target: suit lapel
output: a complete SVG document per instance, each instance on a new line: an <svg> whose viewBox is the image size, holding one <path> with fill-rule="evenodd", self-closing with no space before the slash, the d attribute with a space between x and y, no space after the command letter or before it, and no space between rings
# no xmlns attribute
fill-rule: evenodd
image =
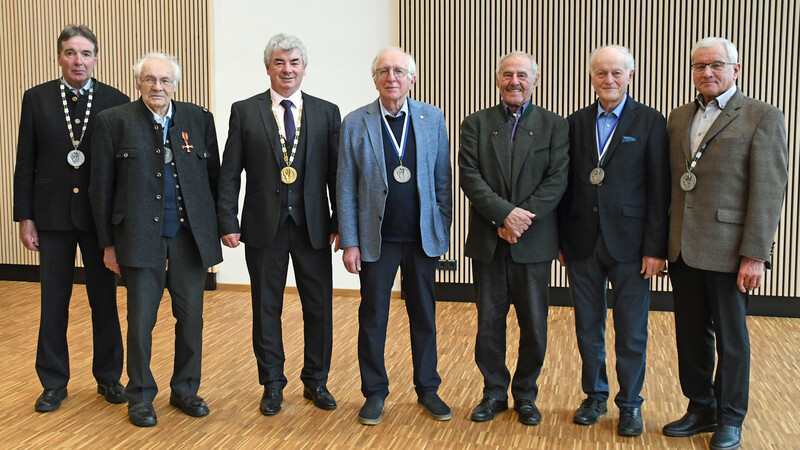
<svg viewBox="0 0 800 450"><path fill-rule="evenodd" d="M378 102L381 100L376 100L368 109L364 118L376 166L382 175L384 184L388 186L384 155L381 121L381 110Z"/></svg>
<svg viewBox="0 0 800 450"><path fill-rule="evenodd" d="M725 108L721 112L709 129L700 144L699 148L704 148L708 141L714 138L719 133L739 115L743 101L743 94L737 89L736 93L731 98Z"/></svg>
<svg viewBox="0 0 800 450"><path fill-rule="evenodd" d="M604 153L604 161L609 160L619 145L622 139L630 128L634 121L636 115L637 103L629 97L627 97L625 106L624 106L620 117L608 147ZM597 154L595 154L595 161L597 158ZM595 131L596 129L596 121L595 123Z"/></svg>
<svg viewBox="0 0 800 450"><path fill-rule="evenodd" d="M275 157L279 167L283 168L284 164L280 144L280 136L274 117L270 92L268 89L258 97L258 107L267 136L268 150L272 152Z"/></svg>
<svg viewBox="0 0 800 450"><path fill-rule="evenodd" d="M430 128L431 122L421 113L419 104L408 98L408 104L409 120L414 132L413 138L415 139L416 147L417 182L421 182L421 175L427 173L427 166L435 164L436 152L432 151L425 152L426 149L435 149L438 147L431 142L432 137L436 134Z"/></svg>
<svg viewBox="0 0 800 450"><path fill-rule="evenodd" d="M510 187L515 185L525 161L533 150L535 141L535 134L533 130L534 126L539 123L539 114L532 103L527 107L531 109L530 113L524 115L525 117L520 119L520 123L517 126L514 137L514 145L511 163L512 174Z"/></svg>
<svg viewBox="0 0 800 450"><path fill-rule="evenodd" d="M316 117L317 112L318 112L313 99L302 93L302 102L303 100L302 113L300 127L300 133L297 152L305 152L304 168L307 174L312 160L309 154L308 135L308 123L317 123L318 119Z"/></svg>
<svg viewBox="0 0 800 450"><path fill-rule="evenodd" d="M507 117L502 104L499 104L490 118L490 126L491 130L490 142L499 167L506 185L509 190L511 189L511 168L512 166L510 144L510 131Z"/></svg>

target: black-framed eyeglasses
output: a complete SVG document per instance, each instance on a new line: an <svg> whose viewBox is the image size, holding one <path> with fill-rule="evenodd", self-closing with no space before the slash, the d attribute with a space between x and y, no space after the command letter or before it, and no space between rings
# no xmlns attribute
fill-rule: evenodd
<svg viewBox="0 0 800 450"><path fill-rule="evenodd" d="M706 67L711 67L712 71L718 72L723 70L727 65L735 65L738 63L719 61L715 61L710 63L695 63L690 66L695 73L702 73L706 71Z"/></svg>

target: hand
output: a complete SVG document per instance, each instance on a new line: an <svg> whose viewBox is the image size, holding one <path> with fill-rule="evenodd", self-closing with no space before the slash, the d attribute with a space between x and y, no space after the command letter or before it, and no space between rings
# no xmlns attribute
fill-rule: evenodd
<svg viewBox="0 0 800 450"><path fill-rule="evenodd" d="M120 276L120 269L117 260L114 246L109 246L104 249L104 254L103 261L106 267L110 270Z"/></svg>
<svg viewBox="0 0 800 450"><path fill-rule="evenodd" d="M747 257L742 257L737 278L737 285L740 291L744 293L750 290L754 290L760 288L764 273L764 262Z"/></svg>
<svg viewBox="0 0 800 450"><path fill-rule="evenodd" d="M567 267L566 260L564 255L562 251L559 249L558 257L558 261L561 266L563 267Z"/></svg>
<svg viewBox="0 0 800 450"><path fill-rule="evenodd" d="M642 261L642 268L639 274L643 274L644 279L651 279L654 275L662 278L666 276L664 269L666 265L666 260L661 258L647 256L643 256Z"/></svg>
<svg viewBox="0 0 800 450"><path fill-rule="evenodd" d="M340 247L339 238L339 234L335 234L331 233L329 241L329 245L334 245L334 253L339 251Z"/></svg>
<svg viewBox="0 0 800 450"><path fill-rule="evenodd" d="M345 267L347 271L354 274L358 274L361 270L361 258L360 249L356 246L344 248L343 260Z"/></svg>
<svg viewBox="0 0 800 450"><path fill-rule="evenodd" d="M498 231L498 236L505 240L511 244L513 244L517 242L517 236L516 236L506 228L505 227L501 227L497 229Z"/></svg>
<svg viewBox="0 0 800 450"><path fill-rule="evenodd" d="M233 233L222 236L221 239L224 246L231 248L235 248L239 246L240 242L241 233Z"/></svg>
<svg viewBox="0 0 800 450"><path fill-rule="evenodd" d="M38 234L33 220L29 219L24 219L19 222L19 225L20 240L26 248L32 251L39 251L39 245Z"/></svg>
<svg viewBox="0 0 800 450"><path fill-rule="evenodd" d="M520 237L524 231L526 231L532 223L532 220L535 216L535 214L521 208L515 207L504 220L503 225L516 237Z"/></svg>

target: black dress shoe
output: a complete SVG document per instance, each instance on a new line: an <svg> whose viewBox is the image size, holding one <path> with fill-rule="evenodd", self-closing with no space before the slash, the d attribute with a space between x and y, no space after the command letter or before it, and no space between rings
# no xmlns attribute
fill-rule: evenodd
<svg viewBox="0 0 800 450"><path fill-rule="evenodd" d="M518 412L519 418L519 422L526 425L540 425L542 416L540 412L533 401L525 399L520 400L515 400L514 405L514 409Z"/></svg>
<svg viewBox="0 0 800 450"><path fill-rule="evenodd" d="M440 398L436 392L426 392L418 395L418 404L424 408L433 419L441 421L447 421L451 419L452 415L450 407Z"/></svg>
<svg viewBox="0 0 800 450"><path fill-rule="evenodd" d="M67 388L63 388L59 390L55 389L44 389L43 393L38 397L34 407L37 412L49 412L57 410L61 405L63 399L67 397Z"/></svg>
<svg viewBox="0 0 800 450"><path fill-rule="evenodd" d="M312 400L313 404L317 407L324 410L331 410L336 409L337 405L334 398L330 393L325 386L319 386L311 388L305 386L303 392L303 397L306 399Z"/></svg>
<svg viewBox="0 0 800 450"><path fill-rule="evenodd" d="M588 397L583 400L579 408L575 412L573 416L573 422L577 424L586 425L591 425L596 423L600 416L607 414L607 402L590 397Z"/></svg>
<svg viewBox="0 0 800 450"><path fill-rule="evenodd" d="M640 436L643 432L643 421L640 407L620 407L619 421L617 431L620 436Z"/></svg>
<svg viewBox="0 0 800 450"><path fill-rule="evenodd" d="M179 395L173 391L170 396L170 404L178 408L188 416L197 417L203 417L209 414L210 411L205 401L200 397L196 395L184 396Z"/></svg>
<svg viewBox="0 0 800 450"><path fill-rule="evenodd" d="M140 427L149 427L157 425L157 419L155 410L151 402L134 402L128 404L128 410L130 422L134 425Z"/></svg>
<svg viewBox="0 0 800 450"><path fill-rule="evenodd" d="M491 420L497 415L495 414L508 410L508 404L507 400L502 400L491 397L484 397L481 401L473 410L471 414L471 420L478 422L483 422Z"/></svg>
<svg viewBox="0 0 800 450"><path fill-rule="evenodd" d="M125 389L117 379L107 384L98 383L97 390L98 393L104 396L105 400L113 404L118 404L125 403L127 400L125 393Z"/></svg>
<svg viewBox="0 0 800 450"><path fill-rule="evenodd" d="M710 412L698 414L699 413L688 412L681 418L664 426L662 430L664 435L674 437L688 437L703 432L714 431L717 426L717 421L714 411Z"/></svg>
<svg viewBox="0 0 800 450"><path fill-rule="evenodd" d="M282 391L274 388L266 387L260 403L260 410L262 414L269 416L275 415L281 411Z"/></svg>
<svg viewBox="0 0 800 450"><path fill-rule="evenodd" d="M740 447L741 433L741 426L723 425L718 425L710 441L709 446L711 450L732 450Z"/></svg>

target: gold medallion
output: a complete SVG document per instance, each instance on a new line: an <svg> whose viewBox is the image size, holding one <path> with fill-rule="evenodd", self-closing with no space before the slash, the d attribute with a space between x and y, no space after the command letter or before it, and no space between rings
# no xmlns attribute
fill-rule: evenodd
<svg viewBox="0 0 800 450"><path fill-rule="evenodd" d="M292 184L297 178L297 172L293 167L288 166L281 169L281 181L285 184Z"/></svg>

